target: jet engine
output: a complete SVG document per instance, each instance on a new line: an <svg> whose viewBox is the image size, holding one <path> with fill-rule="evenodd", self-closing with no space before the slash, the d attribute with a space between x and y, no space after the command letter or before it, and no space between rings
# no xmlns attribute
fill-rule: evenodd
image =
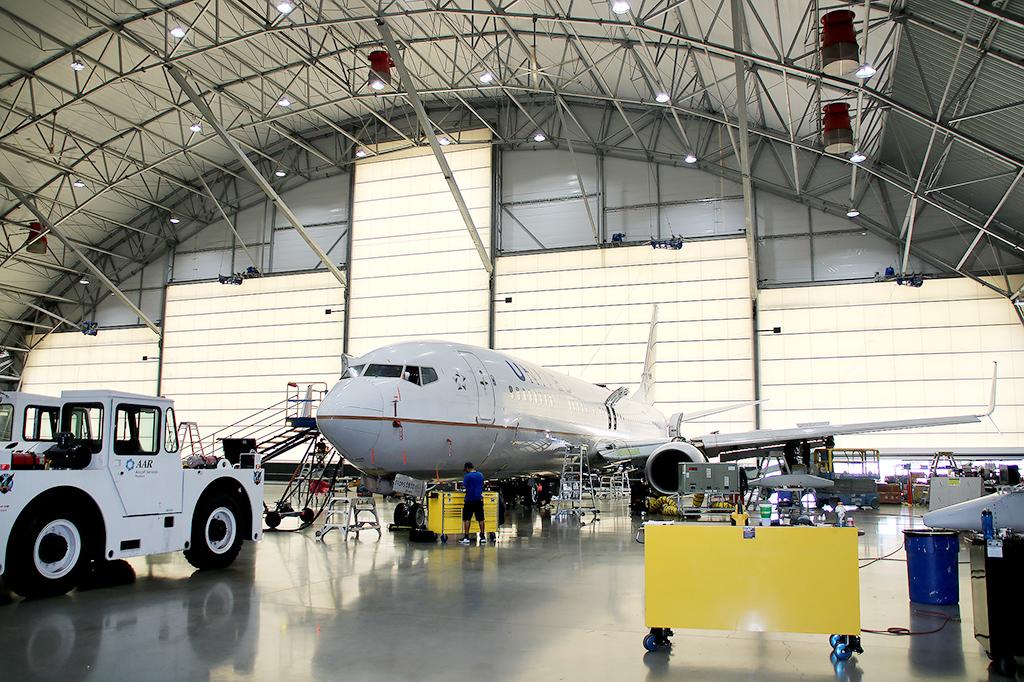
<svg viewBox="0 0 1024 682"><path fill-rule="evenodd" d="M645 474L647 481L654 490L663 495L675 495L679 489L679 464L686 462L706 462L707 458L697 447L685 441L671 441L657 448L646 461Z"/></svg>

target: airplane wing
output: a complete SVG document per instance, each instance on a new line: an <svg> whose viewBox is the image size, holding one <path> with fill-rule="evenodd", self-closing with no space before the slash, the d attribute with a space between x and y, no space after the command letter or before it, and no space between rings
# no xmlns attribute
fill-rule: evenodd
<svg viewBox="0 0 1024 682"><path fill-rule="evenodd" d="M802 425L794 428L774 429L764 429L745 432L722 434L710 434L690 439L695 444L700 445L707 456L711 457L731 453L742 453L790 443L814 442L823 440L833 436L899 430L935 426L976 423L991 415L995 408L996 390L996 370L994 366L989 405L985 413L976 414L844 424L835 425L827 423Z"/></svg>

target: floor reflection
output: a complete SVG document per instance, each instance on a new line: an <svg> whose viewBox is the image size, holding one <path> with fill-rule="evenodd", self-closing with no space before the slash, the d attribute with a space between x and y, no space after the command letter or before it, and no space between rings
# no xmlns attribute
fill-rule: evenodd
<svg viewBox="0 0 1024 682"><path fill-rule="evenodd" d="M130 561L136 579L35 603L15 599L0 607L0 640L3 644L2 679L176 680L387 679L442 680L488 676L503 680L570 679L819 680L988 678L986 657L973 639L967 566L961 566L961 622L953 621L934 634L911 637L864 636L865 654L833 667L825 637L792 634L677 631L671 652L646 653L643 649L643 547L633 540L638 521L629 516L624 502L603 500L600 520L586 525L524 508L510 510L496 547L410 543L402 533L367 534L347 541L334 534L321 544L309 533L268 533L263 544L245 548L237 564L225 572L195 573L179 554ZM908 627L915 631L934 629L940 621L907 606L906 566L899 550L888 560L876 562L861 570L862 622L866 628ZM854 516L866 532L860 541L861 557L880 557L901 547L903 529L921 521L904 510ZM828 591L820 576L808 576L808 589ZM390 518L392 504L381 504L382 518ZM715 557L708 556L708 571L714 571Z"/></svg>

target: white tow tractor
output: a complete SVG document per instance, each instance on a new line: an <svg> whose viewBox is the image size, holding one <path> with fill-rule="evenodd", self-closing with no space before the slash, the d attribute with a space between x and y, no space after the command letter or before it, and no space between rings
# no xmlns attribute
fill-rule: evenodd
<svg viewBox="0 0 1024 682"><path fill-rule="evenodd" d="M253 457L244 455L235 463L212 457L199 458L196 468L183 468L172 400L105 390L63 392L59 400L20 393L0 393L0 572L9 590L30 598L62 594L73 588L93 565L103 561L183 550L186 560L199 569L224 568L234 561L244 540L259 541L262 536L263 471Z"/></svg>

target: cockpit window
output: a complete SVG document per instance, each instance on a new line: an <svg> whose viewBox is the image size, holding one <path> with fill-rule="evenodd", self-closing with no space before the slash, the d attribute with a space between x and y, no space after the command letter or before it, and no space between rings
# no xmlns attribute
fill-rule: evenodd
<svg viewBox="0 0 1024 682"><path fill-rule="evenodd" d="M342 378L354 378L360 376L365 365L357 365L350 367L346 368Z"/></svg>
<svg viewBox="0 0 1024 682"><path fill-rule="evenodd" d="M367 377L396 378L401 378L403 367L399 365L369 364L362 376Z"/></svg>
<svg viewBox="0 0 1024 682"><path fill-rule="evenodd" d="M420 368L415 366L406 366L403 375L403 379L407 380L414 384L420 385Z"/></svg>
<svg viewBox="0 0 1024 682"><path fill-rule="evenodd" d="M438 380L438 376L436 372L433 368L425 367L420 368L420 377L421 385L426 385L434 382Z"/></svg>

